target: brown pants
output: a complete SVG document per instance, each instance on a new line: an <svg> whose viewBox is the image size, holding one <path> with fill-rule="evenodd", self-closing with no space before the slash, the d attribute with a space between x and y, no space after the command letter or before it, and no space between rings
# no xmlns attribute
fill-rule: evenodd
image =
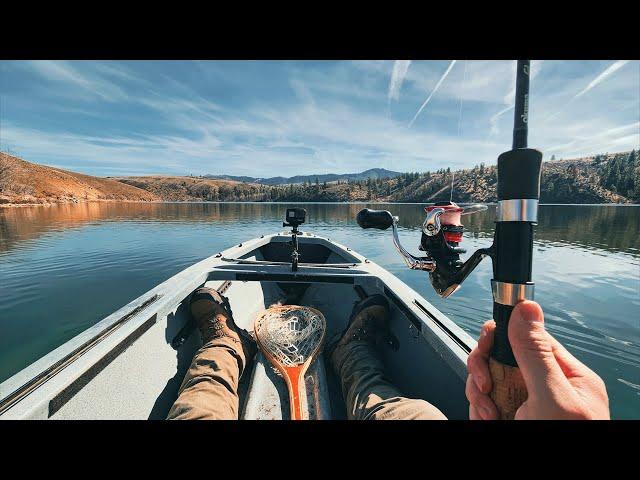
<svg viewBox="0 0 640 480"><path fill-rule="evenodd" d="M224 337L207 342L196 354L181 386L178 397L168 415L168 419L238 419L239 411L238 383L246 365L246 360L239 343ZM374 419L406 420L413 419L447 419L438 409L424 400L406 398L386 379L381 361L367 346L357 342L341 354L339 373L341 378L343 395L347 408L348 418L361 420Z"/></svg>
<svg viewBox="0 0 640 480"><path fill-rule="evenodd" d="M239 409L238 384L246 364L246 360L240 344L227 337L222 337L210 341L201 347L196 353L179 390L179 394L168 415L168 419L205 419L209 420L238 419Z"/></svg>

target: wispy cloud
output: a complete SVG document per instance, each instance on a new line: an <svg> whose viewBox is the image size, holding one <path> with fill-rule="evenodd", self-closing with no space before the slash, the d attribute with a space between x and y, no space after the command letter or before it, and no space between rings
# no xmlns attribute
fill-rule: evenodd
<svg viewBox="0 0 640 480"><path fill-rule="evenodd" d="M506 125L505 113L512 110L513 61L465 61L465 72L451 61L443 75L440 62L414 61L406 69L390 61L370 62L80 62L0 62L2 109L0 147L11 149L28 160L99 175L154 173L177 174L221 173L258 176L280 175L284 170L303 174L358 171L377 166L395 170L414 171L471 167L479 162L492 163L511 141L488 133L491 129ZM640 115L640 68L618 68L576 103L572 122L541 121L538 117L585 89L602 69L597 62L547 62L535 81L530 145L561 157L637 148L639 139L637 119ZM424 124L415 120L426 107L437 121ZM416 104L422 104L409 130L405 119L414 114ZM388 107L391 99L397 102L391 111ZM533 62L532 77L539 70Z"/></svg>
<svg viewBox="0 0 640 480"><path fill-rule="evenodd" d="M411 127L419 115L429 102L435 93L436 93L440 86L446 78L456 62L456 60L452 60L448 67L444 73L438 81L434 88L430 94L418 110L409 124L408 127Z"/></svg>
<svg viewBox="0 0 640 480"><path fill-rule="evenodd" d="M160 86L141 78L126 68L109 63L95 62L80 62L73 66L69 62L51 61L32 61L27 65L46 81L59 83L68 88L62 90L67 98L73 98L80 100L91 98L112 103L127 103L144 106L169 117L176 118L185 113L195 112L215 120L220 118L213 112L219 112L222 108L214 102L204 98L187 85L174 79L168 75L162 75L162 78L178 95L168 94L166 88L162 92ZM132 84L142 88L134 93L129 92L127 87ZM79 92L77 87L82 87Z"/></svg>
<svg viewBox="0 0 640 480"><path fill-rule="evenodd" d="M28 63L34 71L38 73L45 79L49 81L62 82L69 84L76 88L80 87L85 94L96 96L106 101L112 102L124 99L126 95L122 89L114 83L98 77L91 77L84 74L67 62L44 60L33 61Z"/></svg>
<svg viewBox="0 0 640 480"><path fill-rule="evenodd" d="M637 147L640 143L640 122L636 122L624 125L606 128L602 128L601 124L590 121L576 123L573 128L575 133L570 137L571 141L547 147L545 150L550 153L562 151L566 155L582 155L592 153L603 153L609 151L612 147L616 148L621 145Z"/></svg>
<svg viewBox="0 0 640 480"><path fill-rule="evenodd" d="M394 63L391 77L388 89L388 102L390 103L391 100L398 100L403 81L408 71L411 61L409 60L396 60Z"/></svg>
<svg viewBox="0 0 640 480"><path fill-rule="evenodd" d="M612 64L595 78L585 87L577 93L560 109L554 113L548 116L545 120L551 119L562 113L567 106L577 99L581 97L598 85L602 83L614 73L628 63L628 60L618 60Z"/></svg>

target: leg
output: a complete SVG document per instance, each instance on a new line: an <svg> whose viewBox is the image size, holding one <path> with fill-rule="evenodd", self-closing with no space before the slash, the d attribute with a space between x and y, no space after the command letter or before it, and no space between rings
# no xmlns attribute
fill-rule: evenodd
<svg viewBox="0 0 640 480"><path fill-rule="evenodd" d="M228 304L218 291L202 288L197 290L191 300L191 311L201 332L204 344L196 354L180 388L178 396L168 415L168 419L238 419L239 402L237 393L239 380L245 368L247 359L251 359L254 347L240 336L238 327L234 324Z"/></svg>
<svg viewBox="0 0 640 480"><path fill-rule="evenodd" d="M178 397L168 415L168 419L207 419L211 420L224 419L238 419L239 402L237 390L240 377L244 368L245 361L242 349L226 338L212 340L198 350L180 388Z"/></svg>
<svg viewBox="0 0 640 480"><path fill-rule="evenodd" d="M351 317L349 327L330 355L334 368L341 379L343 395L348 411L348 418L361 420L378 419L400 420L419 419L426 420L435 419L442 420L446 419L443 413L434 406L423 400L403 397L401 393L385 376L383 364L377 351L376 343L379 343L380 337L388 328L389 309L386 299L380 295L374 295L357 304Z"/></svg>

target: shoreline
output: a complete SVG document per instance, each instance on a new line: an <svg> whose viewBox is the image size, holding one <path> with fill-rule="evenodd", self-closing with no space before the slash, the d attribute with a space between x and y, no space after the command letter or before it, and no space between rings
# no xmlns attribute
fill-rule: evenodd
<svg viewBox="0 0 640 480"><path fill-rule="evenodd" d="M426 205L435 203L433 202L395 202L375 200L322 202L306 201L210 201L188 200L126 200L104 199L96 199L94 200L72 201L46 202L38 203L0 203L0 209L5 208L36 207L51 207L61 205L79 205L95 203L150 204L282 204L286 205L297 204L315 204L338 205L361 204L418 205ZM628 203L540 203L541 206L607 206L636 207L640 206L640 204ZM487 205L496 205L496 202L459 202L460 205L468 205L477 203Z"/></svg>
<svg viewBox="0 0 640 480"><path fill-rule="evenodd" d="M0 203L0 208L30 207L36 207L40 206L44 207L48 207L60 205L77 205L93 203L139 203L143 204L156 203L168 203L164 201L129 200L103 199L95 199L93 200L71 201L43 202L35 203Z"/></svg>

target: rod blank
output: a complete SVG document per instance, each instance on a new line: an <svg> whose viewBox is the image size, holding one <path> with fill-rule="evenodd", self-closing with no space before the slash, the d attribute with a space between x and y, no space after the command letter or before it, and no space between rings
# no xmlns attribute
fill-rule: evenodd
<svg viewBox="0 0 640 480"><path fill-rule="evenodd" d="M512 149L527 148L528 124L529 96L530 64L530 60L518 60L517 63L514 122L513 139Z"/></svg>

